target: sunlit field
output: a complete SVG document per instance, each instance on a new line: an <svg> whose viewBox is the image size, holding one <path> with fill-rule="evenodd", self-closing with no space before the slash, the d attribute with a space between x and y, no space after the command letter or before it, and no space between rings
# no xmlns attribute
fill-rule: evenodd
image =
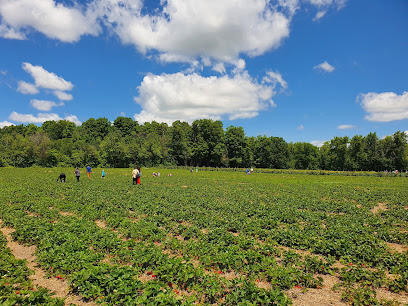
<svg viewBox="0 0 408 306"><path fill-rule="evenodd" d="M94 169L90 179L82 168L80 182L76 182L74 169L36 168L0 168L0 218L2 222L0 299L2 303L29 303L30 298L37 303L63 303L30 279L28 264L17 259L7 246L12 239L25 246L35 245L36 269L44 272L44 278L66 284L70 296L76 296L83 302L101 303L107 305L155 304L170 305L272 305L302 304L302 298L336 304L373 305L377 304L394 305L408 303L407 287L408 269L408 177L382 177L257 173L247 175L243 172L198 171L150 168L142 168L141 185L132 185L131 169L106 169L106 178L101 178L101 169ZM67 183L56 182L61 171L67 174ZM160 172L160 177L152 177L153 172Z"/></svg>

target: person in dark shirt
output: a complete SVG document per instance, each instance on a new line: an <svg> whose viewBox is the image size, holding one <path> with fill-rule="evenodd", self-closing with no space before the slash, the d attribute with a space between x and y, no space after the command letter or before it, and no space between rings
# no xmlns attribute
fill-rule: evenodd
<svg viewBox="0 0 408 306"><path fill-rule="evenodd" d="M80 176L80 171L78 167L77 167L74 173L75 173L77 181L78 182L79 182Z"/></svg>

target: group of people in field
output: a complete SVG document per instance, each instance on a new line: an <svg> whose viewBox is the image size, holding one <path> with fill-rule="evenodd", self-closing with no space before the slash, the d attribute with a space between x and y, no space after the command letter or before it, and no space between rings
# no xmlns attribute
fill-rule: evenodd
<svg viewBox="0 0 408 306"><path fill-rule="evenodd" d="M80 177L81 173L79 167L76 167L76 170L74 172L75 175L76 177L78 183L80 181ZM87 164L86 171L88 179L90 179L92 171L92 169L89 164L88 166ZM105 172L106 171L102 170L102 178L105 178Z"/></svg>
<svg viewBox="0 0 408 306"><path fill-rule="evenodd" d="M132 172L133 181L133 185L141 185L140 181L141 171L140 167L135 166ZM76 168L74 172L78 183L80 180L81 172L78 166ZM89 180L90 179L92 171L91 165L87 165L86 169L86 173ZM66 182L66 175L65 173L61 173L57 179L58 182L58 180L61 182ZM102 176L100 176L104 179L106 175L105 171L106 170L102 169Z"/></svg>

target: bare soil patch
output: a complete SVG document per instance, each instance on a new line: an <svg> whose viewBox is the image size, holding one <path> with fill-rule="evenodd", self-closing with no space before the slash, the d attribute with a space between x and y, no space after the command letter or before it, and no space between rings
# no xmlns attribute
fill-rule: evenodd
<svg viewBox="0 0 408 306"><path fill-rule="evenodd" d="M63 216L75 216L76 218L76 215L75 214L70 212L66 212L60 211L59 213Z"/></svg>
<svg viewBox="0 0 408 306"><path fill-rule="evenodd" d="M385 300L390 301L394 300L404 305L408 305L408 294L406 293L394 293L386 290L382 288L380 288L376 290L376 298L379 300Z"/></svg>
<svg viewBox="0 0 408 306"><path fill-rule="evenodd" d="M392 243L386 242L387 246L394 251L396 251L400 253L403 253L408 251L408 247L405 245L398 244L396 243Z"/></svg>
<svg viewBox="0 0 408 306"><path fill-rule="evenodd" d="M375 214L379 213L380 211L384 211L388 210L387 205L387 203L382 203L380 202L379 204L372 209L370 211Z"/></svg>
<svg viewBox="0 0 408 306"><path fill-rule="evenodd" d="M36 288L40 286L46 288L55 293L55 296L59 298L65 298L65 305L69 305L72 304L81 306L82 305L97 305L91 302L85 302L81 300L79 296L69 295L69 286L68 281L54 278L47 278L45 271L37 267L35 252L37 246L26 246L22 245L17 242L13 241L11 235L15 230L11 228L1 228L0 230L7 240L7 246L11 251L15 258L19 259L26 260L28 268L34 271L34 274L30 276L30 278L35 286Z"/></svg>
<svg viewBox="0 0 408 306"><path fill-rule="evenodd" d="M333 291L332 289L335 284L341 282L337 277L329 275L320 275L323 279L323 288L315 289L308 289L305 291L301 288L293 288L287 291L288 296L292 299L293 305L306 306L313 306L317 305L322 306L327 306L332 305L336 306L349 305L341 301L341 292Z"/></svg>
<svg viewBox="0 0 408 306"><path fill-rule="evenodd" d="M100 220L95 220L95 224L100 228L105 229L106 227L106 223Z"/></svg>
<svg viewBox="0 0 408 306"><path fill-rule="evenodd" d="M256 284L257 287L261 289L269 290L273 287L270 285L271 284L265 281L257 281Z"/></svg>

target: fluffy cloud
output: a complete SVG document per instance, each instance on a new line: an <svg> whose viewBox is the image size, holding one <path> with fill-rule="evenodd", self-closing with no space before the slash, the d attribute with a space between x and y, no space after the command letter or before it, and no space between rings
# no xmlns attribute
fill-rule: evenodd
<svg viewBox="0 0 408 306"><path fill-rule="evenodd" d="M51 73L46 70L41 66L34 66L30 63L24 62L22 65L23 69L33 77L35 82L35 86L37 87L55 90L64 91L70 90L74 87L72 83L65 80L61 77L57 76L55 73Z"/></svg>
<svg viewBox="0 0 408 306"><path fill-rule="evenodd" d="M71 94L65 93L66 92L56 90L55 92L54 90L54 95L60 100L64 101L68 101L73 99L73 96Z"/></svg>
<svg viewBox="0 0 408 306"><path fill-rule="evenodd" d="M9 119L17 122L26 123L42 123L46 121L50 121L52 120L56 121L63 120L67 120L73 122L77 125L80 125L81 123L77 117L73 115L69 115L64 118L61 118L58 114L52 113L40 113L36 116L35 116L31 114L20 114L14 111L9 115Z"/></svg>
<svg viewBox="0 0 408 306"><path fill-rule="evenodd" d="M34 94L38 94L39 92L38 88L33 84L28 83L23 81L19 81L18 83L18 87L17 91L24 94L29 94L33 95Z"/></svg>
<svg viewBox="0 0 408 306"><path fill-rule="evenodd" d="M51 107L62 106L64 105L64 103L60 103L58 104L52 101L51 101L32 99L30 102L31 105L35 108L42 111L49 111L53 108Z"/></svg>
<svg viewBox="0 0 408 306"><path fill-rule="evenodd" d="M39 88L41 88L53 90L53 94L61 101L68 101L73 99L73 96L65 91L69 91L73 89L74 85L70 82L55 74L47 71L41 66L35 66L26 62L22 63L22 68L34 78L34 84L31 84L24 81L18 81L18 91L24 94L39 94Z"/></svg>
<svg viewBox="0 0 408 306"><path fill-rule="evenodd" d="M322 140L313 140L315 141L311 141L310 143L315 146L318 147L322 147L323 145L326 141Z"/></svg>
<svg viewBox="0 0 408 306"><path fill-rule="evenodd" d="M153 16L142 14L143 5L142 1L122 0L99 0L93 3L94 8L103 19L106 26L119 36L123 43L134 45L140 52L145 53L150 50L155 50L162 54L160 58L164 61L184 61L189 62L196 57L211 58L224 62L233 62L242 54L253 56L261 55L269 50L279 47L283 39L289 36L289 27L292 16L296 7L297 1L291 0L272 1L268 0L205 0L192 0L188 1L172 0L162 1L161 12Z"/></svg>
<svg viewBox="0 0 408 306"><path fill-rule="evenodd" d="M302 125L301 125L297 127L297 130L301 131L304 130L304 126Z"/></svg>
<svg viewBox="0 0 408 306"><path fill-rule="evenodd" d="M357 127L353 125L339 125L337 128L337 129L342 130L349 129L353 129Z"/></svg>
<svg viewBox="0 0 408 306"><path fill-rule="evenodd" d="M24 40L26 38L24 34L22 33L20 33L14 29L4 24L0 24L0 37L2 37L8 39Z"/></svg>
<svg viewBox="0 0 408 306"><path fill-rule="evenodd" d="M98 35L101 29L97 21L97 16L94 11L81 9L77 4L75 7L67 7L60 3L57 3L53 0L0 0L0 7L1 22L0 27L0 36L7 38L21 39L25 39L25 32L34 29L50 38L66 42L75 42L79 40L82 35Z"/></svg>
<svg viewBox="0 0 408 306"><path fill-rule="evenodd" d="M314 66L314 69L317 70L330 73L331 71L332 73L335 69L336 68L331 65L326 61L324 61L324 62L318 65Z"/></svg>
<svg viewBox="0 0 408 306"><path fill-rule="evenodd" d="M156 75L151 74L144 77L139 89L139 96L134 99L142 108L141 113L134 115L135 119L140 122L156 121L170 123L179 120L191 122L197 119L207 118L217 120L226 117L232 120L239 118L249 118L257 116L259 111L275 105L272 99L277 84L286 84L279 74L273 72L260 84L249 77L247 73L238 74L233 77L225 76L219 77L203 77L195 73L187 75L181 73Z"/></svg>
<svg viewBox="0 0 408 306"><path fill-rule="evenodd" d="M2 121L4 122L0 122L0 128L2 128L8 126L15 125L13 123L6 121Z"/></svg>
<svg viewBox="0 0 408 306"><path fill-rule="evenodd" d="M402 95L399 95L393 92L375 93L360 94L357 98L357 102L359 102L362 108L369 114L364 117L369 121L386 122L398 120L408 119L408 92L404 91Z"/></svg>

